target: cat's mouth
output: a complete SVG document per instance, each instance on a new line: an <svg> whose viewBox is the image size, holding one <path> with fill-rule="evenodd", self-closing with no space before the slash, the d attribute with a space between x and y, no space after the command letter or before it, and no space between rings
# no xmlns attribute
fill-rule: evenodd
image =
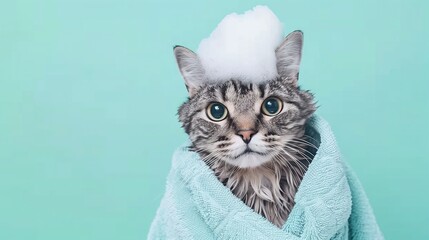
<svg viewBox="0 0 429 240"><path fill-rule="evenodd" d="M235 160L236 159L240 157L248 154L252 154L265 155L264 153L253 150L248 146L247 146L245 150L241 153L239 155L235 156Z"/></svg>

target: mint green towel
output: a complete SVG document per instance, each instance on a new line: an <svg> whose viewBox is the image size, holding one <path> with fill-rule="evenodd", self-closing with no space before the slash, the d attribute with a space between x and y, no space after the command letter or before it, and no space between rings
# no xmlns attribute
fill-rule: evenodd
<svg viewBox="0 0 429 240"><path fill-rule="evenodd" d="M315 116L310 119L308 126L313 129L320 141L320 146L302 181L295 198L296 204L282 229L278 228L250 208L232 194L214 175L205 163L201 161L196 153L188 151L186 147L181 147L174 153L172 167L167 180L166 191L149 232L148 239L241 239L245 240L254 239L366 239L374 240L384 238L377 224L368 200L360 183L349 167L343 161L329 125L320 117Z"/></svg>

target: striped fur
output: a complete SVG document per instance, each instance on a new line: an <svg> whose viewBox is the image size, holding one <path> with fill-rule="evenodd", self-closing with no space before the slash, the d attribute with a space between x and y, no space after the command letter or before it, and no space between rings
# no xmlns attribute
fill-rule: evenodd
<svg viewBox="0 0 429 240"><path fill-rule="evenodd" d="M239 81L233 80L219 84L210 84L201 88L179 108L178 114L185 130L192 142L191 150L198 152L203 160L209 165L221 182L231 189L234 194L257 212L279 227L284 223L294 204L294 196L313 153L307 149L311 144L309 140L305 138L305 124L316 108L313 102L313 95L290 84L288 80L279 78L260 85L250 84L243 84ZM236 134L242 124L243 121L257 131L249 145L260 154L246 154L236 159L236 157L246 144ZM228 118L221 122L212 122L205 115L206 107L213 101L220 102L228 108L229 114ZM262 102L269 96L276 96L284 102L283 110L279 115L272 117L265 116L260 111ZM251 162L250 166L247 162Z"/></svg>

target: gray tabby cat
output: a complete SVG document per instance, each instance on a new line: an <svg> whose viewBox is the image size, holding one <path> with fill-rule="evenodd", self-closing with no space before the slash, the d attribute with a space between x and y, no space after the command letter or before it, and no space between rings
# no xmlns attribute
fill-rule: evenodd
<svg viewBox="0 0 429 240"><path fill-rule="evenodd" d="M306 123L316 109L311 92L301 90L297 82L303 42L303 35L301 31L295 31L290 33L275 51L277 62L278 78L259 84L244 83L237 79L233 79L219 83L214 83L208 79L197 55L186 47L176 46L174 52L178 65L189 93L189 99L179 108L178 115L181 122L192 143L190 150L197 152L205 163L213 170L218 179L246 204L278 227L284 224L294 204L294 197L303 176L315 152L316 147L306 135Z"/></svg>

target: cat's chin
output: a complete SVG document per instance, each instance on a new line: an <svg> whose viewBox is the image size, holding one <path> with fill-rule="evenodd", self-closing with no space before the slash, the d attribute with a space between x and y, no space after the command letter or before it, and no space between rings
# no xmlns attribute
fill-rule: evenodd
<svg viewBox="0 0 429 240"><path fill-rule="evenodd" d="M254 152L250 152L242 155L232 160L227 160L226 162L232 165L236 166L240 168L255 168L260 166L267 162L271 161L273 156L269 155L264 155Z"/></svg>

